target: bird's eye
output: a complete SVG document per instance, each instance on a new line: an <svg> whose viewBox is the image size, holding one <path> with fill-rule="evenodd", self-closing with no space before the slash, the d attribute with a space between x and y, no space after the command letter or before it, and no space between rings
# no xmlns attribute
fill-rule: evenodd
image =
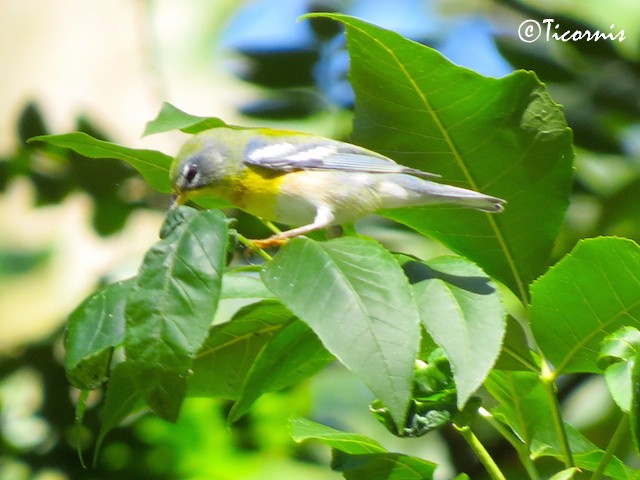
<svg viewBox="0 0 640 480"><path fill-rule="evenodd" d="M191 164L186 167L184 174L184 176L187 182L190 183L194 180L198 173L198 169L197 165L193 164Z"/></svg>

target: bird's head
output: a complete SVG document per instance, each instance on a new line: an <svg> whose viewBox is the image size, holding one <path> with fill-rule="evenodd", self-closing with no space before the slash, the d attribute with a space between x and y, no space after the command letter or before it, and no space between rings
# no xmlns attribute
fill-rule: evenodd
<svg viewBox="0 0 640 480"><path fill-rule="evenodd" d="M215 134L206 135L200 134L187 141L180 150L172 165L170 174L173 192L172 207L183 203L191 195L213 194L223 181L230 173L230 163L231 153L227 145Z"/></svg>

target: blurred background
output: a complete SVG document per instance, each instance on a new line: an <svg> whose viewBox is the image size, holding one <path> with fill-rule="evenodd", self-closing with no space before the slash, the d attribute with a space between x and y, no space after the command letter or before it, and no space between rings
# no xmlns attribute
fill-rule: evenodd
<svg viewBox="0 0 640 480"><path fill-rule="evenodd" d="M335 22L296 20L307 12L336 11L357 16L439 50L455 63L497 78L520 68L534 70L564 107L576 142L576 180L570 208L556 250L557 258L571 248L578 239L598 235L621 235L640 241L640 1L562 0L557 1L425 0L182 0L3 0L0 4L0 338L0 479L150 478L266 479L275 478L342 478L328 469L328 449L292 444L285 427L289 415L304 415L335 427L373 436L391 450L413 454L440 463L438 479L463 469L476 479L485 475L455 435L446 431L415 440L396 440L366 411L371 395L357 379L334 364L303 386L262 397L249 417L231 429L224 421L228 403L202 399L186 401L179 424L171 425L149 415L136 418L111 434L95 468L82 469L74 446L78 440L89 458L100 409L90 408L86 431L73 428L75 395L64 377L62 335L67 314L101 284L134 275L146 249L156 240L168 199L151 191L133 171L117 161L87 159L67 151L25 143L30 136L79 130L131 147L156 149L173 155L187 135L177 133L140 137L146 122L154 118L165 100L193 115L222 117L227 123L291 128L347 140L354 100L347 77L348 63L343 34ZM562 395L568 419L586 430L594 442L611 435L608 419L614 409L600 381L582 378L564 385ZM562 30L600 30L614 35L624 28L625 41L588 42L520 41L517 28L523 20L553 18ZM382 240L389 248L429 258L445 249L383 219L364 219L361 230ZM511 452L488 431L486 440L498 455L511 456ZM259 236L261 227L240 213L240 229Z"/></svg>

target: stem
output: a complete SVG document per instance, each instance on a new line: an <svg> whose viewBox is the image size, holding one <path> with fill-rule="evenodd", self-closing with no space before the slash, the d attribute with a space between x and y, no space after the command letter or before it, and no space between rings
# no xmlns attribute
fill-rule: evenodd
<svg viewBox="0 0 640 480"><path fill-rule="evenodd" d="M489 453L468 426L460 427L454 424L454 426L474 452L476 456L483 465L493 480L506 480L506 478L497 465Z"/></svg>
<svg viewBox="0 0 640 480"><path fill-rule="evenodd" d="M614 452L617 450L627 433L629 426L629 416L624 413L612 437L599 464L596 470L591 477L591 480L599 480L603 478L604 471L611 460L614 456Z"/></svg>
<svg viewBox="0 0 640 480"><path fill-rule="evenodd" d="M528 446L513 434L510 429L506 428L500 421L496 420L491 413L482 407L480 407L479 412L480 416L483 418L509 442L516 451L521 462L532 480L540 480L540 476L534 463L529 454Z"/></svg>
<svg viewBox="0 0 640 480"><path fill-rule="evenodd" d="M265 260L269 261L273 260L272 256L262 249L256 247L252 241L241 234L236 232L236 236L241 243L249 249L255 252Z"/></svg>
<svg viewBox="0 0 640 480"><path fill-rule="evenodd" d="M281 230L273 223L271 221L260 218L260 220L268 229L272 231L272 233L277 234L281 233Z"/></svg>
<svg viewBox="0 0 640 480"><path fill-rule="evenodd" d="M564 463L566 468L570 468L575 467L570 447L562 419L558 400L556 392L555 375L551 370L548 363L545 358L541 358L542 362L542 369L540 377L548 400L554 426L558 440L560 441Z"/></svg>

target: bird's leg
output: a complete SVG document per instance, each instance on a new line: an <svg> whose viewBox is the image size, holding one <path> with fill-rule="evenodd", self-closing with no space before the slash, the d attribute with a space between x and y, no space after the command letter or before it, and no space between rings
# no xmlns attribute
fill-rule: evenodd
<svg viewBox="0 0 640 480"><path fill-rule="evenodd" d="M252 240L252 243L258 248L262 249L286 244L290 238L306 234L310 232L324 228L330 225L333 221L335 217L330 209L326 207L318 207L313 223L305 225L276 234L266 239L258 240Z"/></svg>

